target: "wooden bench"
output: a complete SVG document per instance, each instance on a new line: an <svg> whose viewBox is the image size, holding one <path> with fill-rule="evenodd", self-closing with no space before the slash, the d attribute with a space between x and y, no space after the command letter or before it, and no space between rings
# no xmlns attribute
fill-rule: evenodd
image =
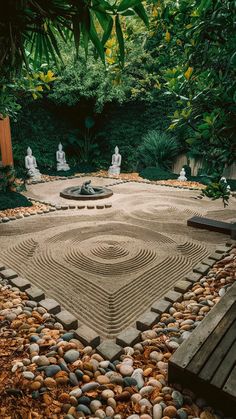
<svg viewBox="0 0 236 419"><path fill-rule="evenodd" d="M231 223L223 222L206 218L197 216L195 216L187 220L187 225L192 227L210 230L211 231L215 231L221 233L230 235L232 239L236 239L236 223Z"/></svg>
<svg viewBox="0 0 236 419"><path fill-rule="evenodd" d="M220 301L213 308L196 329L192 333L190 337L185 341L181 345L171 358L169 363L168 380L170 384L180 383L187 388L191 389L197 394L205 399L215 407L219 407L224 412L235 417L236 407L236 281Z"/></svg>

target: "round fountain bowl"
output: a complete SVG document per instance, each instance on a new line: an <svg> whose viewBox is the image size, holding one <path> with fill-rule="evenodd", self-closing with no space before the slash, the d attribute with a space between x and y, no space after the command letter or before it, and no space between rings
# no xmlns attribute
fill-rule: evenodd
<svg viewBox="0 0 236 419"><path fill-rule="evenodd" d="M95 194L87 195L78 193L79 187L69 187L64 189L64 190L60 192L60 196L67 199L76 200L92 200L103 199L108 198L113 195L113 191L107 188L95 187L93 187Z"/></svg>

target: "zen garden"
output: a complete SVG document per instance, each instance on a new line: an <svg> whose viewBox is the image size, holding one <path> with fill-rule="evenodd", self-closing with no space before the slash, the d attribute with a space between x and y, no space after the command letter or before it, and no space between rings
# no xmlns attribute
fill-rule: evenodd
<svg viewBox="0 0 236 419"><path fill-rule="evenodd" d="M7 0L2 4L0 16L0 419L236 419L236 73L235 0Z"/></svg>

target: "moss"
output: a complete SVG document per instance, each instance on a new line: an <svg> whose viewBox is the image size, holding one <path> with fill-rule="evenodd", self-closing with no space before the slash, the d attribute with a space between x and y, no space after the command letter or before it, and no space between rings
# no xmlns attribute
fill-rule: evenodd
<svg viewBox="0 0 236 419"><path fill-rule="evenodd" d="M28 207L32 206L32 203L24 196L19 193L15 192L9 192L3 193L5 192L0 192L0 210L13 209L19 207Z"/></svg>
<svg viewBox="0 0 236 419"><path fill-rule="evenodd" d="M149 180L162 180L177 179L178 177L179 176L171 172L169 172L157 167L149 167L144 169L139 173L141 177L142 177Z"/></svg>

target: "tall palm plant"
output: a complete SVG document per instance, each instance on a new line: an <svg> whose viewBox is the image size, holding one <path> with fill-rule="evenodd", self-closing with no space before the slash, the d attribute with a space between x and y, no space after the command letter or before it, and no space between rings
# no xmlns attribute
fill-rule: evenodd
<svg viewBox="0 0 236 419"><path fill-rule="evenodd" d="M87 50L88 42L91 40L100 56L104 61L104 46L111 34L113 27L116 34L119 46L121 65L124 61L124 43L120 17L137 14L148 25L148 18L140 0L123 0L119 3L110 4L109 0L93 0L88 2L87 0L7 0L1 10L0 19L0 74L11 78L14 75L20 72L23 62L28 67L28 55L30 54L34 61L40 63L44 58L49 62L50 59L56 60L60 55L60 50L58 46L58 37L62 37L65 41L70 33L74 38L77 53L82 38L83 47Z"/></svg>

